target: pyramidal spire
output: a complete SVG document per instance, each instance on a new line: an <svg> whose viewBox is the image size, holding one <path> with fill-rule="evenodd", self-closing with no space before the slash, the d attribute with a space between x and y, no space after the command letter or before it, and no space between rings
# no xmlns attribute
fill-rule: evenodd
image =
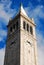
<svg viewBox="0 0 44 65"><path fill-rule="evenodd" d="M23 7L22 2L20 5L20 12L26 16L27 16L27 15Z"/></svg>

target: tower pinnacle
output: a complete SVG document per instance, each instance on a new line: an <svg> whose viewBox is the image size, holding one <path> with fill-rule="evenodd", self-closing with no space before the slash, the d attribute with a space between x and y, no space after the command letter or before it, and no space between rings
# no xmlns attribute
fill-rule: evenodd
<svg viewBox="0 0 44 65"><path fill-rule="evenodd" d="M20 5L20 12L26 16L28 17L23 7L22 2Z"/></svg>

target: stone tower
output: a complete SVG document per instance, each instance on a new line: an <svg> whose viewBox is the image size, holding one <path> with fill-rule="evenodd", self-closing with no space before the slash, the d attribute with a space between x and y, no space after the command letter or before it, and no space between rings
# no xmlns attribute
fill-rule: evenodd
<svg viewBox="0 0 44 65"><path fill-rule="evenodd" d="M29 18L24 10L22 5L21 4L19 12L15 17L13 20L10 20L7 27L8 27L8 34L6 47L5 56L4 65L37 65L37 49L36 40L35 29L35 25L34 20Z"/></svg>

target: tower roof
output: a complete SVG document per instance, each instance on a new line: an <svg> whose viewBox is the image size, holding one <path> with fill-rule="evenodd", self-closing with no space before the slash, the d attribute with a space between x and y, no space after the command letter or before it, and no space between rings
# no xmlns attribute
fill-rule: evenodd
<svg viewBox="0 0 44 65"><path fill-rule="evenodd" d="M24 9L22 3L20 6L20 12L24 14L24 15L28 17Z"/></svg>
<svg viewBox="0 0 44 65"><path fill-rule="evenodd" d="M20 8L15 17L11 20L10 18L11 21L9 22L10 24L12 20L14 20L18 15L19 17L19 14L31 23L35 25L33 18L32 19L28 17L28 16L25 11L22 5L23 4L20 4Z"/></svg>

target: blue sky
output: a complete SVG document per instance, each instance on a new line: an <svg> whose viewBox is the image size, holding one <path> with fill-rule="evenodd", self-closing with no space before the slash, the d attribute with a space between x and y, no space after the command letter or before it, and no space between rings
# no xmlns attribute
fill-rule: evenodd
<svg viewBox="0 0 44 65"><path fill-rule="evenodd" d="M38 64L40 65L44 65L44 60L43 62L44 58L44 0L0 0L0 65L3 65L4 60L3 62L4 58L5 52L6 41L7 37L7 27L6 27L9 21L9 19L14 17L18 11L20 7L20 3L22 2L22 4L27 14L30 18L34 18L35 24L36 22L36 31L37 41L38 55Z"/></svg>

